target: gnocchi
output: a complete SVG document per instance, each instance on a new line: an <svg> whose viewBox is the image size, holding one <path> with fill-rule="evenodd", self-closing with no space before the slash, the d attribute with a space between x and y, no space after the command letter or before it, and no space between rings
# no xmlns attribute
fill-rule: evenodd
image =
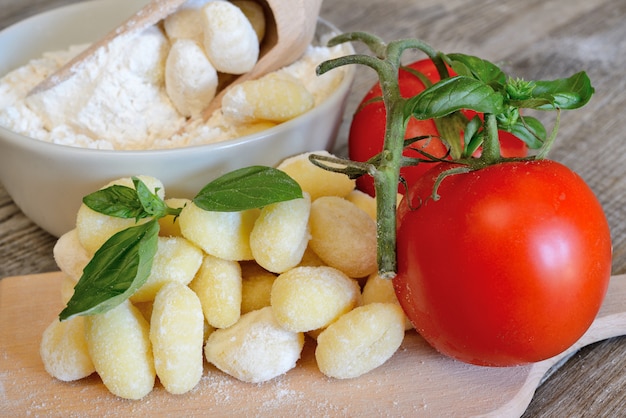
<svg viewBox="0 0 626 418"><path fill-rule="evenodd" d="M241 267L238 262L220 259L206 254L198 273L189 286L199 297L207 324L217 328L226 328L238 321L241 313L242 281Z"/></svg>
<svg viewBox="0 0 626 418"><path fill-rule="evenodd" d="M161 229L150 275L146 281L130 298L108 312L61 322L55 320L44 333L39 351L48 373L61 380L75 380L96 372L112 393L122 398L139 399L151 392L157 376L167 392L174 394L186 393L198 385L205 370L203 364L205 359L219 370L240 380L253 383L263 382L284 374L294 367L301 355L306 333L315 345L314 354L319 370L328 377L346 379L357 377L383 364L395 353L411 326L399 305L391 281L380 279L376 272L375 200L355 191L353 182L333 182L332 177L324 179L321 186L314 181L318 168L311 164L306 153L280 165L304 187L303 198L271 204L259 209L233 213L204 211L187 199L167 198L168 206L182 209L179 218L168 216L158 220ZM78 272L91 255L83 246L78 228L60 239L55 248L57 263L66 272L62 290L63 300L69 299ZM98 218L100 230L92 233L98 239L120 225L111 217ZM99 215L87 218L81 227L94 226ZM146 178L153 190L162 189L159 180ZM115 183L128 183L128 179L121 179Z"/></svg>
<svg viewBox="0 0 626 418"><path fill-rule="evenodd" d="M316 360L321 372L328 376L341 379L354 378L370 371L386 362L398 349L404 337L404 313L398 305L390 303L372 303L354 309L341 317L318 335L315 353Z"/></svg>
<svg viewBox="0 0 626 418"><path fill-rule="evenodd" d="M178 220L181 232L183 236L201 248L208 254L224 259L237 261L253 259L252 251L250 247L250 234L260 211L255 209L238 212L219 212L205 211L192 202L182 209Z"/></svg>
<svg viewBox="0 0 626 418"><path fill-rule="evenodd" d="M61 322L56 318L44 331L40 345L40 355L46 371L52 376L63 381L72 381L80 379L90 375L96 370L89 354L85 337L84 317L75 317L69 320Z"/></svg>
<svg viewBox="0 0 626 418"><path fill-rule="evenodd" d="M309 157L312 153L303 153L287 159L280 163L277 168L283 171L296 180L303 190L309 194L312 201L322 196L336 196L345 197L355 189L356 182L341 173L337 173L325 170L317 166L310 162ZM332 156L328 151L316 151L314 154L330 157Z"/></svg>
<svg viewBox="0 0 626 418"><path fill-rule="evenodd" d="M149 325L139 310L127 300L111 310L101 314L85 317L85 336L89 353L98 374L109 391L122 398L131 399L140 399L152 391L156 375L151 345L149 337Z"/></svg>
<svg viewBox="0 0 626 418"><path fill-rule="evenodd" d="M270 204L261 209L260 215L255 222L250 235L250 245L253 257L259 265L272 272L279 273L286 271L294 267L300 262L307 247L310 236L308 224L311 203L308 194L304 193L304 198Z"/></svg>
<svg viewBox="0 0 626 418"><path fill-rule="evenodd" d="M277 323L270 307L265 308L247 313L235 324L229 328L216 330L208 338L205 348L205 355L207 360L221 370L228 374L246 382L257 383L266 381L285 373L294 367L300 356L304 343L304 337L302 333L297 333L286 330Z"/></svg>
<svg viewBox="0 0 626 418"><path fill-rule="evenodd" d="M352 278L359 278L367 276L377 270L377 237L376 224L369 215L352 203L342 198L335 196L323 196L312 202L310 218L311 239L309 244L312 249L325 263L342 271Z"/></svg>
<svg viewBox="0 0 626 418"><path fill-rule="evenodd" d="M131 301L136 302L141 302L152 301L161 287L168 282L176 281L185 285L192 281L200 267L203 260L203 254L201 250L187 240L181 237L158 237L157 251L154 257L150 274L145 282L131 297Z"/></svg>
<svg viewBox="0 0 626 418"><path fill-rule="evenodd" d="M202 348L204 339L204 319L200 302L196 294L183 284L178 282L170 282L161 288L157 294L153 306L150 323L150 339L153 349L154 363L157 376L167 391L173 394L182 394L194 388L200 380L203 372L203 355Z"/></svg>
<svg viewBox="0 0 626 418"><path fill-rule="evenodd" d="M222 100L222 111L225 117L239 124L260 121L267 121L279 123L292 119L306 112L315 106L315 101L313 96L300 81L292 77L271 73L260 78L253 80L248 80L234 86L226 92Z"/></svg>
<svg viewBox="0 0 626 418"><path fill-rule="evenodd" d="M83 203L80 207L77 214L76 227L78 238L82 246L89 254L93 254L112 236L118 232L136 224L136 219L119 218L106 215L92 210ZM163 199L165 192L162 182L154 177L139 175L138 178L154 193ZM115 184L135 188L130 177L118 179L102 187L105 188ZM148 219L145 219L138 222L144 222Z"/></svg>
<svg viewBox="0 0 626 418"><path fill-rule="evenodd" d="M271 292L271 303L276 319L285 329L295 332L305 332L325 327L356 306L360 293L358 283L340 271L331 267L322 266L320 267L298 267L290 270L278 276L273 285Z"/></svg>
<svg viewBox="0 0 626 418"><path fill-rule="evenodd" d="M253 27L241 9L229 2L214 1L206 4L202 9L203 16L202 25L204 34L203 41L204 48L209 59L217 71L232 74L242 74L251 70L256 63L259 53L259 43L257 35Z"/></svg>

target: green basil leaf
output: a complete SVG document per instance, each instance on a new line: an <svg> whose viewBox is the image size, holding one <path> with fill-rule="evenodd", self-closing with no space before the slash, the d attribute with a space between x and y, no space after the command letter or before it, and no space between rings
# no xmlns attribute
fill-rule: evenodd
<svg viewBox="0 0 626 418"><path fill-rule="evenodd" d="M479 148L483 141L481 130L483 124L481 119L477 116L474 116L469 122L466 127L464 134L464 138L466 143L464 153L464 155L468 156L473 155L474 152Z"/></svg>
<svg viewBox="0 0 626 418"><path fill-rule="evenodd" d="M157 249L159 225L157 220L152 220L145 223L128 228L117 233L107 240L95 254L83 271L83 275L75 287L74 294L63 311L59 315L60 320L66 320L78 315L91 315L105 312L122 303L136 291L148 278Z"/></svg>
<svg viewBox="0 0 626 418"><path fill-rule="evenodd" d="M140 219L147 216L139 199L136 192L133 188L121 185L114 185L97 191L88 195L83 198L83 203L94 211L113 217L132 219L130 218Z"/></svg>
<svg viewBox="0 0 626 418"><path fill-rule="evenodd" d="M144 211L150 216L158 218L165 216L168 212L168 208L164 201L155 193L153 193L138 177L133 177L132 180L134 184L138 199L140 202Z"/></svg>
<svg viewBox="0 0 626 418"><path fill-rule="evenodd" d="M497 92L491 87L483 82L466 76L458 76L442 80L413 97L407 100L405 107L405 114L406 118L413 116L419 119L428 119L442 117L460 109L471 109L479 112L497 114L504 111L504 99L502 94Z"/></svg>
<svg viewBox="0 0 626 418"><path fill-rule="evenodd" d="M207 184L192 201L200 208L209 211L219 211L223 212L234 211L240 211L255 208L260 208L269 204L298 198L302 198L302 191L298 183L284 172L275 168L260 166L251 166L231 172Z"/></svg>
<svg viewBox="0 0 626 418"><path fill-rule="evenodd" d="M451 67L458 75L470 77L490 85L496 84L505 85L507 78L506 74L496 65L486 60L474 56L457 53L447 54L446 56L451 59Z"/></svg>
<svg viewBox="0 0 626 418"><path fill-rule="evenodd" d="M515 101L511 101L512 105L522 108L530 108L542 110L553 110L557 108L565 110L577 109L585 105L590 99L594 92L591 82L587 74L583 71L566 78L549 81L538 81L534 82L534 87L532 91L532 97L527 100Z"/></svg>
<svg viewBox="0 0 626 418"><path fill-rule="evenodd" d="M524 142L530 149L537 149L541 147L546 140L547 134L544 125L537 119L533 117L524 117L523 120L519 120L510 127L510 132Z"/></svg>

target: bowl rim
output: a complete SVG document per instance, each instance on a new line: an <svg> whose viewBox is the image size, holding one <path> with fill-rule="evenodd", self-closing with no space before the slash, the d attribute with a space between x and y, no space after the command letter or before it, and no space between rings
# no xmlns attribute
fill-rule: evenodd
<svg viewBox="0 0 626 418"><path fill-rule="evenodd" d="M343 66L344 75L341 81L332 91L326 99L307 112L292 119L261 131L235 138L202 144L189 145L178 147L150 149L129 150L125 149L117 150L88 148L55 143L30 137L14 131L0 125L0 136L2 141L7 141L16 146L31 149L37 149L41 152L48 151L54 153L68 153L83 156L96 156L100 157L115 156L115 158L160 156L181 154L196 152L200 149L207 152L214 150L228 148L263 140L267 137L279 132L289 130L292 126L301 123L303 119L311 118L325 109L341 98L351 87L354 80L355 72L354 66ZM108 3L107 0L90 0L82 2L74 3L53 8L25 18L8 26L0 31L0 35L15 26L27 23L31 19L39 18L45 15L65 12L72 9L86 7L95 3ZM342 33L340 29L324 18L318 17L317 25L321 24L329 29L329 34L338 34ZM349 43L344 46L353 53L355 48ZM7 74L0 74L0 78Z"/></svg>

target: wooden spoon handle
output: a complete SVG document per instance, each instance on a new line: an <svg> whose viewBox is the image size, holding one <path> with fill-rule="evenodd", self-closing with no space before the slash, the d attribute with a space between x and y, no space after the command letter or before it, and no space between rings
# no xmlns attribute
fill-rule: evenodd
<svg viewBox="0 0 626 418"><path fill-rule="evenodd" d="M49 89L71 77L84 62L90 59L100 48L104 47L115 39L125 35L144 30L176 11L186 0L152 0L119 26L112 30L99 40L94 43L32 89L28 94L31 95Z"/></svg>
<svg viewBox="0 0 626 418"><path fill-rule="evenodd" d="M592 324L585 334L572 346L564 352L552 358L536 363L532 365L524 382L517 393L508 402L486 415L495 417L521 415L530 402L537 388L551 373L556 367L569 359L574 354L583 347L609 338L626 335L626 275L616 275L611 277L608 291L600 311Z"/></svg>

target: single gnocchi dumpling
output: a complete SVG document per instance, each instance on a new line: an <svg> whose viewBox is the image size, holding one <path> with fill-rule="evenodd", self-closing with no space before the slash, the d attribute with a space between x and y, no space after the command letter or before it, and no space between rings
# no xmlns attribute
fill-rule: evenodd
<svg viewBox="0 0 626 418"><path fill-rule="evenodd" d="M350 179L344 174L332 172L321 168L310 162L309 155L314 154L320 155L328 157L334 157L328 151L316 151L315 152L303 153L286 159L279 164L277 168L283 171L295 180L301 186L302 190L308 193L313 201L322 196L336 196L345 197L355 189L356 181Z"/></svg>
<svg viewBox="0 0 626 418"><path fill-rule="evenodd" d="M91 256L84 248L81 243L76 229L72 229L61 236L56 242L53 249L53 256L57 266L62 272L71 277L76 281L80 279L84 267L89 263Z"/></svg>
<svg viewBox="0 0 626 418"><path fill-rule="evenodd" d="M199 248L184 238L180 237L158 237L157 247L157 251L154 257L150 273L146 281L131 297L131 302L144 302L153 300L160 289L164 284L174 281L186 285L191 282L200 267L202 263L204 254Z"/></svg>
<svg viewBox="0 0 626 418"><path fill-rule="evenodd" d="M238 212L225 212L205 211L192 202L183 208L178 219L182 235L198 246L208 254L224 259L237 261L253 259L250 243L250 234L260 212L257 208Z"/></svg>
<svg viewBox="0 0 626 418"><path fill-rule="evenodd" d="M178 282L170 282L161 288L156 296L152 311L150 325L150 338L152 345L156 374L166 390L173 394L179 394L186 393L197 385L201 378L203 369L204 318L200 302L196 294L185 285Z"/></svg>
<svg viewBox="0 0 626 418"><path fill-rule="evenodd" d="M242 274L242 289L241 314L260 309L271 305L271 289L277 276L273 273L266 270L253 261L249 261L240 263Z"/></svg>
<svg viewBox="0 0 626 418"><path fill-rule="evenodd" d="M225 94L222 100L222 112L227 119L238 124L259 121L268 121L278 123L290 120L306 112L314 107L315 103L314 97L298 79L284 75L270 74L257 79L245 81L229 89Z"/></svg>
<svg viewBox="0 0 626 418"><path fill-rule="evenodd" d="M198 117L209 104L215 96L218 84L218 78L217 71L209 60L204 51L195 41L188 39L179 39L172 44L165 65L165 86L167 94L178 112L185 117Z"/></svg>
<svg viewBox="0 0 626 418"><path fill-rule="evenodd" d="M310 238L308 223L311 204L309 195L305 192L303 198L270 204L262 208L260 214L255 223L250 236L250 246L254 258L259 265L272 272L281 273L295 267L301 260Z"/></svg>
<svg viewBox="0 0 626 418"><path fill-rule="evenodd" d="M93 254L114 234L137 224L134 218L128 219L109 216L92 210L83 203L80 207L77 214L76 227L79 239L82 245L88 253ZM162 200L164 197L164 188L161 181L153 177L140 175L138 178L154 193L156 193ZM122 178L111 182L102 188L106 188L112 185L121 185L134 188L134 186L131 178ZM139 221L139 223L146 222L150 219L146 218Z"/></svg>
<svg viewBox="0 0 626 418"><path fill-rule="evenodd" d="M44 332L40 346L40 355L46 370L49 374L57 379L64 381L72 381L84 378L92 374L95 370L94 366L89 353L85 336L84 317L80 316L76 316L68 320L60 322L57 316Z"/></svg>
<svg viewBox="0 0 626 418"><path fill-rule="evenodd" d="M217 71L232 74L242 74L251 70L255 65L259 55L259 42L254 28L241 9L229 2L223 1L214 1L206 4L202 9L203 17L202 24L204 34L203 43L206 54Z"/></svg>
<svg viewBox="0 0 626 418"><path fill-rule="evenodd" d="M344 315L318 335L315 356L320 371L327 376L342 379L354 378L364 374L380 366L393 356L402 343L404 336L404 315L402 310L398 305L390 303L373 303L358 307Z"/></svg>
<svg viewBox="0 0 626 418"><path fill-rule="evenodd" d="M242 277L241 268L238 262L234 261L221 259L207 254L196 276L188 286L197 294L200 300L205 318L208 324L216 328L227 328L239 320L241 313L242 287Z"/></svg>
<svg viewBox="0 0 626 418"><path fill-rule="evenodd" d="M311 239L308 246L328 265L337 268L349 276L355 278L365 277L377 270L377 233L376 224L369 215L352 203L342 198L334 196L323 196L314 201L311 206L310 223Z"/></svg>
<svg viewBox="0 0 626 418"><path fill-rule="evenodd" d="M394 303L400 306L391 280L381 278L377 272L375 272L368 277L362 291L362 304L379 303ZM404 314L405 324L405 330L413 329L413 326L407 317Z"/></svg>
<svg viewBox="0 0 626 418"><path fill-rule="evenodd" d="M331 267L321 266L323 267L298 267L290 270L278 276L273 285L271 293L271 303L277 322L286 329L295 332L305 332L325 327L347 312L354 308L359 300L360 290L357 282L338 270Z"/></svg>
<svg viewBox="0 0 626 418"><path fill-rule="evenodd" d="M354 204L369 215L374 221L378 218L376 213L377 209L376 199L368 194L358 189L353 189L345 198L350 202Z"/></svg>
<svg viewBox="0 0 626 418"><path fill-rule="evenodd" d="M260 383L274 378L285 373L293 368L300 357L304 342L304 334L287 331L277 323L270 307L265 308L247 313L234 325L228 328L216 330L208 337L205 347L205 356L208 361L224 372L242 381L253 383Z"/></svg>
<svg viewBox="0 0 626 418"><path fill-rule="evenodd" d="M85 335L89 353L98 374L109 391L117 396L127 399L140 399L152 391L156 376L152 351L149 335L149 325L139 310L127 300L121 304L107 312L85 317Z"/></svg>

